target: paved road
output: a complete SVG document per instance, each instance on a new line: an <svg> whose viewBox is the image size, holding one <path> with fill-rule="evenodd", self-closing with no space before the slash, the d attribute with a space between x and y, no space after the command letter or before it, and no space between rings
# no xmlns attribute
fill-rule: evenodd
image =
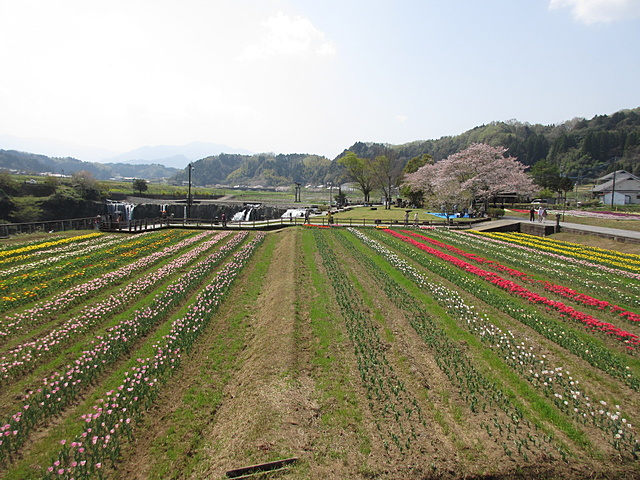
<svg viewBox="0 0 640 480"><path fill-rule="evenodd" d="M561 228L566 230L570 229L592 234L610 237L627 238L640 242L640 232L636 231L612 228L588 225L567 222L562 220L560 223ZM502 217L506 220L513 220L523 222L523 223L528 221L520 217ZM555 224L555 219L548 219L546 222L547 225L551 225Z"/></svg>

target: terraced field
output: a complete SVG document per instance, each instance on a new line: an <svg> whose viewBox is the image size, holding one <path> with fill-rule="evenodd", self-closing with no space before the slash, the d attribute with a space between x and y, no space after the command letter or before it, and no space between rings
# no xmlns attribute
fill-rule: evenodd
<svg viewBox="0 0 640 480"><path fill-rule="evenodd" d="M238 467L289 458L298 459L282 470L261 475L268 478L457 478L638 478L640 399L640 256L516 234L485 234L424 229L405 230L292 227L270 233L172 230L128 236L96 234L0 246L0 477L10 479L45 478L159 478L219 479Z"/></svg>

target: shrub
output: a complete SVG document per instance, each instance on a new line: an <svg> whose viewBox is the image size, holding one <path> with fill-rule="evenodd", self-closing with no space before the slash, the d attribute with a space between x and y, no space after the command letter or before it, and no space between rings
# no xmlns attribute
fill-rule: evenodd
<svg viewBox="0 0 640 480"><path fill-rule="evenodd" d="M488 208L487 213L491 218L498 218L503 217L505 213L504 209L500 208Z"/></svg>

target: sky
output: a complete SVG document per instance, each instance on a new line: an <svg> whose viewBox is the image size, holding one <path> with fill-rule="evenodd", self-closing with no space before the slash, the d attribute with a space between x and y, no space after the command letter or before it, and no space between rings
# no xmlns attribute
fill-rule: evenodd
<svg viewBox="0 0 640 480"><path fill-rule="evenodd" d="M169 0L0 0L0 135L42 138L122 152L149 145L182 145L197 141L217 143L258 152L321 154L333 158L357 141L397 144L459 134L474 127L496 121L516 120L547 125L640 106L640 0Z"/></svg>

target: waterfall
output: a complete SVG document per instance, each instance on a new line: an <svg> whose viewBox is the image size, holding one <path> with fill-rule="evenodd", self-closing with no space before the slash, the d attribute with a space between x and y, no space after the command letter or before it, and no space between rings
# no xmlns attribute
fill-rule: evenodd
<svg viewBox="0 0 640 480"><path fill-rule="evenodd" d="M135 204L120 202L107 201L106 205L107 207L107 213L113 215L111 216L117 217L119 213L124 221L129 221L133 219L133 213L135 208Z"/></svg>
<svg viewBox="0 0 640 480"><path fill-rule="evenodd" d="M250 207L235 213L232 218L232 221L235 222L249 221L251 216L251 212L253 211L253 207Z"/></svg>
<svg viewBox="0 0 640 480"><path fill-rule="evenodd" d="M282 219L297 218L303 218L305 217L306 209L303 209L298 208L294 209L287 209L284 214L280 215Z"/></svg>
<svg viewBox="0 0 640 480"><path fill-rule="evenodd" d="M133 213L135 206L135 205L129 203L125 203L124 206L125 216L125 220L129 221L134 219L133 218Z"/></svg>

